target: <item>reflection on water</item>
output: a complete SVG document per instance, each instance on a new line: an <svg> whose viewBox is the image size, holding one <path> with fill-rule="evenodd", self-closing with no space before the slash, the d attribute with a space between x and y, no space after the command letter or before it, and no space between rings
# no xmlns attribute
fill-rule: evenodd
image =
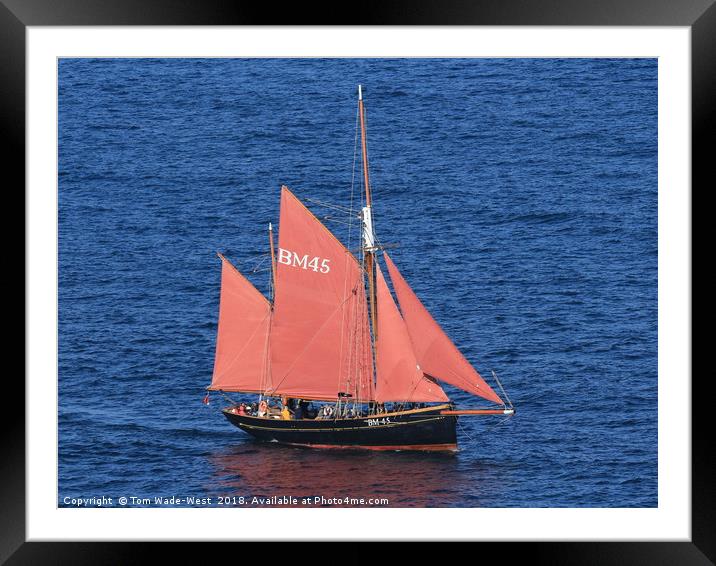
<svg viewBox="0 0 716 566"><path fill-rule="evenodd" d="M435 507L480 506L481 475L484 467L466 460L456 453L382 452L330 450L320 450L247 440L246 442L217 451L208 457L215 474L207 490L217 496L272 497L295 497L299 500L309 497L342 498L388 498L390 507Z"/></svg>

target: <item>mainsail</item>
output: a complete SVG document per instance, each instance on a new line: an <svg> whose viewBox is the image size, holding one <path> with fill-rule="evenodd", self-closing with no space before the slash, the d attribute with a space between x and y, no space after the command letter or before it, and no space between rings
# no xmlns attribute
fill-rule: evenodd
<svg viewBox="0 0 716 566"><path fill-rule="evenodd" d="M504 404L500 397L496 394L466 359L433 318L404 279L386 252L384 256L388 269L417 359L423 371L430 376L446 382L466 391L499 404Z"/></svg>
<svg viewBox="0 0 716 566"><path fill-rule="evenodd" d="M378 320L378 338L376 346L377 382L376 391L376 400L381 403L391 401L428 402L440 402L449 400L439 385L424 376L418 363L404 322L392 297L379 266L376 263L377 273L377 303L379 315Z"/></svg>
<svg viewBox="0 0 716 566"><path fill-rule="evenodd" d="M286 187L282 187L279 230L279 243L276 261L276 283L271 334L271 357L272 387L267 393L301 398L335 400L340 393L347 393L360 400L372 399L373 387L371 355L362 267L353 256L336 238Z"/></svg>
<svg viewBox="0 0 716 566"><path fill-rule="evenodd" d="M268 340L271 315L270 304L262 294L245 278L236 269L225 257L219 254L222 262L220 304L214 370L212 381L209 389L231 391L262 391L268 386L269 374Z"/></svg>

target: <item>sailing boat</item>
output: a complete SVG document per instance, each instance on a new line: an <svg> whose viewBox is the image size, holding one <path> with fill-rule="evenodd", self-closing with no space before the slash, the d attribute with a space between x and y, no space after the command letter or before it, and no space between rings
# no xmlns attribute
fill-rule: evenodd
<svg viewBox="0 0 716 566"><path fill-rule="evenodd" d="M360 215L362 242L359 259L285 186L281 187L278 244L276 248L271 224L269 228L272 298L267 300L222 254L220 305L213 379L207 390L259 395L257 404L233 403L221 411L229 422L257 439L307 447L394 450L457 451L456 423L459 416L492 415L513 416L514 409L493 371L493 375L507 400L506 404L464 357L415 294L375 236L367 151L364 103L360 84L358 90L364 199ZM438 382L444 382L494 404L489 408L457 410ZM378 260L382 255L399 304L394 300ZM280 399L280 408L270 405Z"/></svg>

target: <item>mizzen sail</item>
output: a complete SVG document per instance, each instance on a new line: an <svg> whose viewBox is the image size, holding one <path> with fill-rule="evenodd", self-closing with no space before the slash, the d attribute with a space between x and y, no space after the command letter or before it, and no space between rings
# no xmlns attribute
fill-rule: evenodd
<svg viewBox="0 0 716 566"><path fill-rule="evenodd" d="M416 358L405 324L392 297L378 264L376 264L377 272L376 284L377 290L378 334L376 349L377 378L376 397L377 402L399 401L418 402L441 402L450 400L439 385L424 376Z"/></svg>
<svg viewBox="0 0 716 566"><path fill-rule="evenodd" d="M384 256L388 269L417 359L423 371L430 376L446 382L466 391L499 404L505 404L465 358L427 310L404 279L386 252Z"/></svg>
<svg viewBox="0 0 716 566"><path fill-rule="evenodd" d="M367 319L367 310L361 266L353 256L337 239L286 187L282 187L274 307L271 334L271 354L272 388L268 393L303 398L333 400L342 392L362 400L371 399L373 391L370 340Z"/></svg>
<svg viewBox="0 0 716 566"><path fill-rule="evenodd" d="M225 257L219 254L222 262L220 304L213 378L209 389L231 391L263 391L269 383L269 358L268 354L271 311L269 302Z"/></svg>

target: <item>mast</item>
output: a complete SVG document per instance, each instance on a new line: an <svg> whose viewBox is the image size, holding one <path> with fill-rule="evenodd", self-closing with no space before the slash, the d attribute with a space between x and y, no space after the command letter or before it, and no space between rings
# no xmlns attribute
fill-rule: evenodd
<svg viewBox="0 0 716 566"><path fill-rule="evenodd" d="M362 160L366 206L362 207L364 267L367 274L369 295L368 299L370 307L371 323L374 341L377 340L376 278L375 269L376 258L375 254L376 250L372 214L372 204L367 155L367 144L365 122L365 111L362 94L362 87L359 83L358 88L359 116L360 120Z"/></svg>
<svg viewBox="0 0 716 566"><path fill-rule="evenodd" d="M274 245L273 231L271 222L269 222L268 229L269 240L270 246L271 262L272 276L271 283L272 281L272 291L271 296L272 302L276 291L276 265Z"/></svg>

